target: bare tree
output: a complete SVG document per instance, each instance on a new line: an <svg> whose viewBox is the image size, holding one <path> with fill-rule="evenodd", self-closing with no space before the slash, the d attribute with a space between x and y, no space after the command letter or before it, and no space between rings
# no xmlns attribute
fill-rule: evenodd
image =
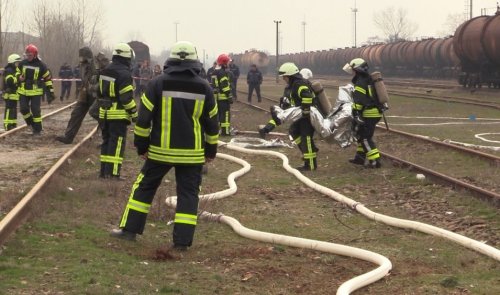
<svg viewBox="0 0 500 295"><path fill-rule="evenodd" d="M436 33L440 36L447 36L454 35L455 32L458 27L459 26L467 20L466 16L462 13L457 13L453 14L448 14L448 15L444 24L443 25L443 30Z"/></svg>
<svg viewBox="0 0 500 295"><path fill-rule="evenodd" d="M4 60L5 56L4 57L5 51L5 46L9 41L9 36L7 33L12 23L10 22L16 18L11 17L13 13L16 9L16 2L8 0L0 0L0 59Z"/></svg>
<svg viewBox="0 0 500 295"><path fill-rule="evenodd" d="M408 13L406 9L390 7L386 9L379 12L375 13L374 18L374 22L375 26L381 30L384 34L388 42L395 42L409 39L416 31L418 27L418 25L408 19Z"/></svg>
<svg viewBox="0 0 500 295"><path fill-rule="evenodd" d="M98 5L90 5L96 0L54 1L39 0L35 5L33 11L33 19L31 24L31 30L40 36L39 48L44 61L54 69L66 62L75 65L78 60L78 49L84 46L88 46L94 49L94 51L99 51L102 43L99 37L99 32L103 17ZM96 45L100 47L95 48Z"/></svg>

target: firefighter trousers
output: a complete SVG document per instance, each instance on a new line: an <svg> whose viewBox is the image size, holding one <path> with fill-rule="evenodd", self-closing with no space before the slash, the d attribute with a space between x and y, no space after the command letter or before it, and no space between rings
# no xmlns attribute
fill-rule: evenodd
<svg viewBox="0 0 500 295"><path fill-rule="evenodd" d="M357 126L357 131L356 135L358 144L356 153L355 158L359 158L364 160L365 158L371 161L379 160L380 155L375 142L373 141L373 137L377 123L379 122L381 118L365 118L364 116L363 121L366 122L362 125Z"/></svg>
<svg viewBox="0 0 500 295"><path fill-rule="evenodd" d="M230 127L230 104L228 100L224 100L219 100L218 103L218 114L220 125L221 135L231 135L230 132L231 132Z"/></svg>
<svg viewBox="0 0 500 295"><path fill-rule="evenodd" d="M302 153L304 162L304 167L314 171L317 167L316 158L318 149L315 145L313 137L314 133L314 129L308 118L303 117L291 125L289 132L293 140L297 145Z"/></svg>
<svg viewBox="0 0 500 295"><path fill-rule="evenodd" d="M100 177L106 178L111 177L119 177L125 148L128 122L127 120L104 120L102 127L102 140L100 160L101 164Z"/></svg>
<svg viewBox="0 0 500 295"><path fill-rule="evenodd" d="M3 124L4 122L4 128L6 131L14 128L17 127L17 106L18 102L17 100L5 99L5 108L4 119Z"/></svg>
<svg viewBox="0 0 500 295"><path fill-rule="evenodd" d="M191 246L197 222L197 217L199 194L199 190L202 180L202 165L171 165L157 162L147 159L133 186L131 194L120 223L120 227L131 232L142 234L145 226L147 216L150 210L151 204L158 188L161 184L163 178L173 167L175 170L177 201L173 233L173 243L176 245L187 246Z"/></svg>
<svg viewBox="0 0 500 295"><path fill-rule="evenodd" d="M32 127L34 133L40 133L42 130L41 102L41 95L30 96L20 95L19 101L20 105L20 111L27 125Z"/></svg>

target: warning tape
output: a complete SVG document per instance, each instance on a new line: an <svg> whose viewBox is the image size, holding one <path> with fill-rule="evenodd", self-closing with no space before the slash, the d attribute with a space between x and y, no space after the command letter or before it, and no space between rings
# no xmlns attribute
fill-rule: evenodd
<svg viewBox="0 0 500 295"><path fill-rule="evenodd" d="M77 78L65 79L57 78L53 78L50 80L55 81L82 81L81 79ZM133 79L136 80L151 80L151 78L145 78L132 76Z"/></svg>

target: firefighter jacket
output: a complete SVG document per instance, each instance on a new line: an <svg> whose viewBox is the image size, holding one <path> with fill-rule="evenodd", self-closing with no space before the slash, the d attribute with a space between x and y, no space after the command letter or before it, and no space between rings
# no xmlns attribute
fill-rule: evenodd
<svg viewBox="0 0 500 295"><path fill-rule="evenodd" d="M254 72L254 70L250 70L247 74L247 84L252 85L259 85L261 84L263 80L262 74L257 68Z"/></svg>
<svg viewBox="0 0 500 295"><path fill-rule="evenodd" d="M3 97L5 100L9 100L18 101L19 99L19 95L17 92L19 84L19 78L20 72L18 68L13 64L8 64L5 68L5 70L3 74L4 78L4 82Z"/></svg>
<svg viewBox="0 0 500 295"><path fill-rule="evenodd" d="M132 78L128 62L126 59L119 56L113 56L112 63L105 67L101 72L99 78L99 89L98 93L99 97L99 118L106 120L120 120L135 121L138 115L135 100L134 102L133 93Z"/></svg>
<svg viewBox="0 0 500 295"><path fill-rule="evenodd" d="M288 91L285 88L285 95L289 95L290 103L291 106L300 106L305 112L309 111L310 107L314 105L315 101L315 97L314 93L310 87L308 81L302 78L294 76L290 76L290 85Z"/></svg>
<svg viewBox="0 0 500 295"><path fill-rule="evenodd" d="M231 83L230 73L224 68L218 68L213 72L211 77L212 83L211 83L215 93L216 93L216 98L219 102L219 100L232 100Z"/></svg>
<svg viewBox="0 0 500 295"><path fill-rule="evenodd" d="M354 102L352 106L353 110L353 115L360 115L366 118L380 118L382 114L379 109L378 102L372 80L369 74L363 73L357 73L352 80L354 87L353 100Z"/></svg>
<svg viewBox="0 0 500 295"><path fill-rule="evenodd" d="M21 83L18 89L18 94L26 96L39 96L43 95L44 91L44 86L51 92L53 92L53 86L50 72L46 65L39 58L34 58L32 61L24 60L19 63L19 68L21 75L25 79Z"/></svg>
<svg viewBox="0 0 500 295"><path fill-rule="evenodd" d="M173 165L202 165L205 161L205 157L213 159L216 155L219 132L218 109L212 90L207 81L203 79L193 67L191 61L168 60L166 69L163 74L153 79L141 99L138 121L135 126L134 135L134 143L140 156L148 151L148 159L158 162Z"/></svg>

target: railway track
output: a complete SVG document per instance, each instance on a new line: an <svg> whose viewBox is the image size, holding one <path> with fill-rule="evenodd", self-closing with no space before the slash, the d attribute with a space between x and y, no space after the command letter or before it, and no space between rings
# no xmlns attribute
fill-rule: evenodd
<svg viewBox="0 0 500 295"><path fill-rule="evenodd" d="M384 131L382 133L385 138L380 141L379 145L382 151L382 156L397 165L408 167L409 169L423 173L439 182L446 183L456 188L469 191L481 199L486 200L500 208L500 186L495 183L499 176L500 157L468 148L439 141L391 128L388 130L380 124L377 129ZM392 147L400 144L409 145L408 140L409 138L417 147L424 144L427 146L426 150L441 152L445 154L454 151L460 155L482 162L485 170L481 178L474 178L475 171L461 168L463 175L453 176L453 172L460 163L451 163L447 166L442 164L440 168L448 171L439 171L428 164L424 165L404 159L404 155L399 156L383 150L390 150L389 146L384 146L383 142L391 142ZM269 107L251 104L241 101L237 101L257 110L269 113ZM264 96L261 97L269 102L276 104L277 100ZM398 142L393 138L399 138ZM380 133L376 136L380 137Z"/></svg>
<svg viewBox="0 0 500 295"><path fill-rule="evenodd" d="M96 132L95 121L88 116L83 122L75 142L80 141L75 145L66 145L56 141L54 136L63 134L74 103L66 105L60 106L43 116L43 131L41 136L33 136L25 124L6 132L0 134L0 146L2 153L0 180L0 245L6 240L10 233L16 229L30 213L32 202L38 193L49 181L53 173L85 142Z"/></svg>

